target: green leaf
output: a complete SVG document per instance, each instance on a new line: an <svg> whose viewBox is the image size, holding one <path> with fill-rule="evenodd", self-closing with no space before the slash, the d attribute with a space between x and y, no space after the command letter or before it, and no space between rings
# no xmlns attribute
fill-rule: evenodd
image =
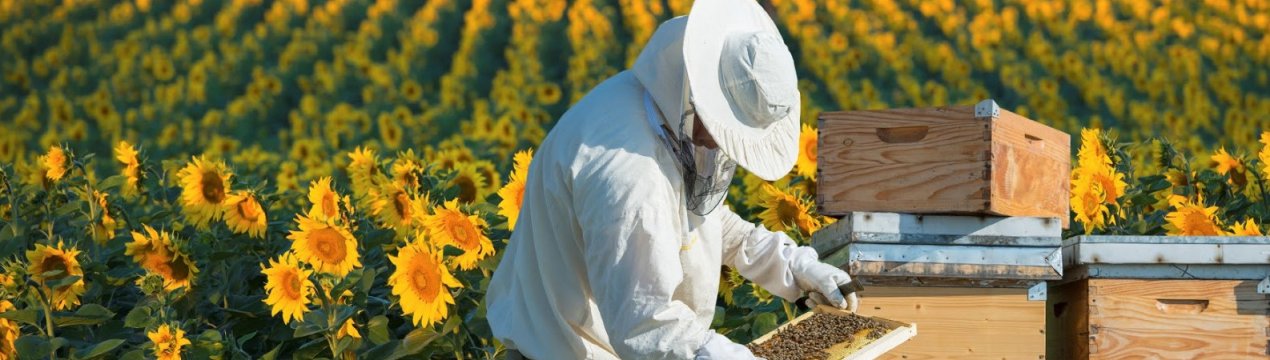
<svg viewBox="0 0 1270 360"><path fill-rule="evenodd" d="M452 316L447 320L439 334L447 334L453 332L457 332L458 327L462 324L461 318L457 316Z"/></svg>
<svg viewBox="0 0 1270 360"><path fill-rule="evenodd" d="M325 331L326 327L325 325L327 320L325 312L321 310L314 310L305 314L302 321L295 326L295 331L292 336L298 338L304 337Z"/></svg>
<svg viewBox="0 0 1270 360"><path fill-rule="evenodd" d="M399 359L411 355L417 354L423 350L426 346L438 338L442 335L430 328L420 328L412 331L407 335L400 345L387 359L392 360Z"/></svg>
<svg viewBox="0 0 1270 360"><path fill-rule="evenodd" d="M136 306L126 315L124 326L130 328L147 328L152 322L152 309L147 306Z"/></svg>
<svg viewBox="0 0 1270 360"><path fill-rule="evenodd" d="M321 353L328 350L326 340L325 338L317 338L302 345L294 352L292 358L298 360L310 360L316 358Z"/></svg>
<svg viewBox="0 0 1270 360"><path fill-rule="evenodd" d="M115 349L126 341L123 339L112 339L100 342L91 348L82 350L76 353L76 357L83 359L95 358L107 354Z"/></svg>
<svg viewBox="0 0 1270 360"><path fill-rule="evenodd" d="M354 338L350 337L346 337L342 338L337 342L336 346L335 353L342 353L354 342Z"/></svg>
<svg viewBox="0 0 1270 360"><path fill-rule="evenodd" d="M35 326L41 326L38 322L41 314L38 310L27 308L29 309L15 310L11 310L1 313L0 314L0 318L8 319Z"/></svg>
<svg viewBox="0 0 1270 360"><path fill-rule="evenodd" d="M145 360L145 356L146 354L144 349L135 349L128 352L123 355L119 360Z"/></svg>
<svg viewBox="0 0 1270 360"><path fill-rule="evenodd" d="M279 352L282 346L283 345L278 345L270 351L266 353L258 359L263 360L276 360Z"/></svg>
<svg viewBox="0 0 1270 360"><path fill-rule="evenodd" d="M80 276L73 275L61 278L47 284L48 288L53 289L61 289L65 287L69 286L81 280L83 278ZM46 279L49 277L45 277Z"/></svg>
<svg viewBox="0 0 1270 360"><path fill-rule="evenodd" d="M377 274L376 270L372 268L366 268L361 278L360 288L363 293L368 293L372 290L374 283L375 278Z"/></svg>
<svg viewBox="0 0 1270 360"><path fill-rule="evenodd" d="M125 179L122 175L115 175L107 178L100 182L97 187L102 191L110 190L122 185Z"/></svg>
<svg viewBox="0 0 1270 360"><path fill-rule="evenodd" d="M18 358L27 359L39 359L46 358L50 355L51 349L49 342L41 336L27 335L18 338L14 344L18 354Z"/></svg>
<svg viewBox="0 0 1270 360"><path fill-rule="evenodd" d="M777 316L773 313L762 313L755 317L752 328L753 332L752 331L753 336L757 337L767 333L773 330L777 327Z"/></svg>
<svg viewBox="0 0 1270 360"><path fill-rule="evenodd" d="M110 320L116 314L101 305L89 303L82 306L72 315L54 315L54 323L60 327L94 325Z"/></svg>
<svg viewBox="0 0 1270 360"><path fill-rule="evenodd" d="M390 340L389 330L387 329L388 321L387 317L383 315L373 317L367 324L368 334L368 338L374 345L382 345L386 343Z"/></svg>

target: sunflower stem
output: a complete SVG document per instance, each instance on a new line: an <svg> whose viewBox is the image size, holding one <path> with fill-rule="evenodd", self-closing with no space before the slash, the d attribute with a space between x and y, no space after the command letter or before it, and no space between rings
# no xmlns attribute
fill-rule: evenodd
<svg viewBox="0 0 1270 360"><path fill-rule="evenodd" d="M45 319L45 330L47 338L51 342L55 335L55 326L52 319L53 295L51 292L53 290L41 285L41 289L36 289L36 292L41 298L43 305L43 311ZM56 349L51 347L50 352L49 359L56 359ZM43 296L47 293L48 296ZM40 291L42 289L47 291Z"/></svg>

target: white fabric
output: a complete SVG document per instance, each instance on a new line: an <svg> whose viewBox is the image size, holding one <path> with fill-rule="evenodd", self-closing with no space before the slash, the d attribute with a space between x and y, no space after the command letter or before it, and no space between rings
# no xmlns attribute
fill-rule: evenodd
<svg viewBox="0 0 1270 360"><path fill-rule="evenodd" d="M683 90L681 41L685 18L678 17L661 25L631 71L624 71L598 85L563 116L541 144L529 169L520 219L492 279L486 296L487 314L495 338L528 357L538 359L692 359L710 338L709 326L714 316L721 266L729 265L777 296L791 300L801 295L790 263L797 256L817 257L813 249L797 246L786 236L749 223L724 206L704 217L689 213L683 205L682 180L669 150L659 144L652 127L648 125L642 99L645 90L651 92L661 113L678 106L680 92L670 95L658 92Z"/></svg>
<svg viewBox="0 0 1270 360"><path fill-rule="evenodd" d="M729 339L713 331L709 331L706 341L699 350L694 360L744 360L759 359L745 346L731 342Z"/></svg>
<svg viewBox="0 0 1270 360"><path fill-rule="evenodd" d="M696 0L693 5L690 16L684 36L685 65L693 102L704 126L726 154L740 165L761 178L771 181L784 176L793 167L798 153L800 98L793 59L774 22L757 2L750 0Z"/></svg>

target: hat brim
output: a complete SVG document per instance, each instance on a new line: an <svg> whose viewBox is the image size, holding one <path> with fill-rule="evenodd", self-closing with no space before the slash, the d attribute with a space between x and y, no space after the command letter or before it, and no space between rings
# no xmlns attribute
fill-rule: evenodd
<svg viewBox="0 0 1270 360"><path fill-rule="evenodd" d="M696 0L689 14L684 37L684 62L695 108L701 121L724 153L739 165L759 177L771 181L781 178L793 168L798 152L800 106L795 106L786 117L778 120L763 128L751 127L741 120L736 107L729 102L720 81L719 66L725 41L730 35L739 33L772 32L779 36L779 30L764 9L753 0Z"/></svg>

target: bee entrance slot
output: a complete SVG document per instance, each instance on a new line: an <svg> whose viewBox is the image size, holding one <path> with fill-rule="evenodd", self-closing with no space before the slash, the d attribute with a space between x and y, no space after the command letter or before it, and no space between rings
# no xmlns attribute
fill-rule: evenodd
<svg viewBox="0 0 1270 360"><path fill-rule="evenodd" d="M876 129L876 134L879 139L887 143L911 143L923 140L927 135L929 131L929 126L909 126L907 127L881 128Z"/></svg>
<svg viewBox="0 0 1270 360"><path fill-rule="evenodd" d="M1167 314L1199 314L1206 310L1209 304L1209 300L1187 299L1156 299L1156 309Z"/></svg>

